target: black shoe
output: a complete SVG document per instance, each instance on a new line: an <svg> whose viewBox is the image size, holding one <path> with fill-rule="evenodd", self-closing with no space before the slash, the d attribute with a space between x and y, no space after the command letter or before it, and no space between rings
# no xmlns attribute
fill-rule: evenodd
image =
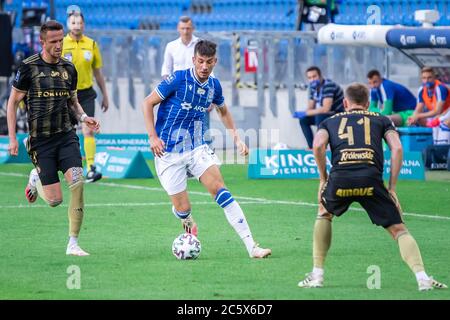
<svg viewBox="0 0 450 320"><path fill-rule="evenodd" d="M102 174L101 173L96 171L96 169L95 165L91 165L91 167L90 171L88 171L85 182L87 183L91 183L99 180L102 178Z"/></svg>

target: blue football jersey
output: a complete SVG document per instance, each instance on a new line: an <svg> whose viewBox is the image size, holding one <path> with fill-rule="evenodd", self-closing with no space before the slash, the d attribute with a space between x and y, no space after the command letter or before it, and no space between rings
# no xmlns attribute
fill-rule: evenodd
<svg viewBox="0 0 450 320"><path fill-rule="evenodd" d="M399 112L407 110L414 110L416 106L416 99L412 93L408 89L402 85L387 79L383 79L380 87L371 89L371 101L375 101L384 104L386 100L393 100L393 112Z"/></svg>
<svg viewBox="0 0 450 320"><path fill-rule="evenodd" d="M156 129L159 138L164 141L166 152L182 152L192 150L197 147L205 144L204 135L203 123L208 107L213 103L219 107L223 107L224 103L224 99L220 83L217 79L210 76L207 81L202 83L197 79L194 69L189 69L177 71L159 84L155 90L159 97L164 100L160 104L157 116Z"/></svg>

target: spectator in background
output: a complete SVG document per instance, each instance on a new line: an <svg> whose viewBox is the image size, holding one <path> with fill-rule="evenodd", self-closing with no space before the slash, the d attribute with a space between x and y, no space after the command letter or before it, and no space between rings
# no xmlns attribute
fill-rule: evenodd
<svg viewBox="0 0 450 320"><path fill-rule="evenodd" d="M95 100L97 95L93 87L93 76L94 76L103 96L101 107L104 113L108 110L109 102L105 81L101 70L102 64L102 59L98 44L92 39L84 35L84 17L79 7L75 5L67 7L67 26L70 32L64 37L63 48L63 57L72 62L76 67L78 74L77 94L80 103L87 114L92 118L95 114ZM101 173L96 171L95 162L96 144L94 136L94 131L82 122L82 130L84 138L84 147L87 169L86 182L94 182L102 178Z"/></svg>
<svg viewBox="0 0 450 320"><path fill-rule="evenodd" d="M337 8L335 0L298 0L299 12L299 20L298 30L318 30L322 26L328 23L334 23L334 17L337 13ZM305 27L309 25L309 28Z"/></svg>
<svg viewBox="0 0 450 320"><path fill-rule="evenodd" d="M384 78L382 78L378 70L370 70L367 75L369 85L371 89L370 96L370 104L369 111L381 113L391 119L391 120L397 127L406 126L407 124L407 120L414 112L416 105L416 99L412 93L405 87L399 84Z"/></svg>
<svg viewBox="0 0 450 320"><path fill-rule="evenodd" d="M306 140L310 149L312 149L313 143L313 132L311 128L312 124L317 126L325 119L336 113L344 111L343 104L343 99L344 97L342 88L337 84L331 80L323 78L320 69L315 66L311 66L306 71L306 76L309 83L309 99L307 109L306 111L296 111L293 116L299 119L300 125Z"/></svg>
<svg viewBox="0 0 450 320"><path fill-rule="evenodd" d="M195 45L198 41L200 39L193 35L194 29L193 23L190 17L186 16L180 17L177 27L177 30L180 36L178 39L170 42L166 45L161 73L162 78L165 79L177 70L185 70L194 66L193 62L194 50Z"/></svg>
<svg viewBox="0 0 450 320"><path fill-rule="evenodd" d="M445 113L450 106L450 96L448 88L438 80L437 81L436 75L433 69L429 67L424 67L421 71L422 86L419 88L417 100L417 105L412 116L408 118L408 125L413 125L426 126L428 120L431 120L435 117Z"/></svg>
<svg viewBox="0 0 450 320"><path fill-rule="evenodd" d="M427 122L427 127L433 128L433 140L434 144L450 144L450 108L449 108L440 115L434 118Z"/></svg>

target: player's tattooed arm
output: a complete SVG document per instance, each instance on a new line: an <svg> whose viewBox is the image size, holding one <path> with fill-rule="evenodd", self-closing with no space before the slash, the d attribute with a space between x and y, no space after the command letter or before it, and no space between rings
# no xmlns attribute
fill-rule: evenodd
<svg viewBox="0 0 450 320"><path fill-rule="evenodd" d="M7 121L9 140L8 150L9 154L14 155L12 156L18 155L18 144L16 136L16 113L20 102L25 98L26 92L20 91L14 88L12 88L10 96L7 105Z"/></svg>
<svg viewBox="0 0 450 320"><path fill-rule="evenodd" d="M83 109L79 103L76 92L73 92L68 104L69 108L72 109L73 112L77 118L78 119L80 120L81 116L85 113Z"/></svg>
<svg viewBox="0 0 450 320"><path fill-rule="evenodd" d="M80 122L85 123L88 127L96 132L98 132L100 128L100 124L95 118L91 117L88 116L84 111L78 100L76 92L73 92L68 104L68 107L71 108L74 113L79 120Z"/></svg>

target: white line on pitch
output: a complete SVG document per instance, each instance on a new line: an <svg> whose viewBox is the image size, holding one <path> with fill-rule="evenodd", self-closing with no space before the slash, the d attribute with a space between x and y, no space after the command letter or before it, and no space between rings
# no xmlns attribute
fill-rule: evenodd
<svg viewBox="0 0 450 320"><path fill-rule="evenodd" d="M238 196L234 196L235 199L239 199L253 201L265 202L269 202L273 204L290 204L297 205L310 206L317 207L317 204L315 204L304 202L297 202L280 200L276 200L261 198L254 197ZM98 183L96 184L111 187L126 188L130 189L143 190L154 191L166 193L166 192L163 188L134 185L102 182L104 183ZM209 193L206 192L192 191L187 192L190 194L202 196L211 197Z"/></svg>
<svg viewBox="0 0 450 320"><path fill-rule="evenodd" d="M132 203L134 202L126 203L95 203L85 204L85 207L134 207L157 206L170 206L173 204L170 202L160 202L138 203ZM289 205L304 206L304 203L300 202L278 201L272 201L269 200L265 201L240 201L239 203L243 205L272 205L276 204ZM25 209L42 208L46 208L50 206L42 204L34 204L32 205L0 205L0 209ZM404 213L404 215L441 220L450 220L450 217L429 215L410 213ZM209 205L216 206L217 204L213 201L205 201L203 202L192 202L191 204L195 206L198 205ZM365 210L361 208L350 208L351 211L356 211L365 212ZM307 204L310 206L318 206L313 204ZM67 207L67 205L61 205L61 207Z"/></svg>
<svg viewBox="0 0 450 320"><path fill-rule="evenodd" d="M93 203L85 204L85 207L124 207L155 206L170 206L173 204L170 202L156 202L140 203L136 203L132 202L128 203L120 202L122 203ZM22 204L18 205L0 205L0 209L23 209L44 208L49 208L49 206L44 204ZM195 205L208 205L217 206L217 203L211 200L212 201L207 201L193 202L190 204ZM258 201L244 201L239 203L241 204L267 204L259 201ZM63 204L58 207L69 207L65 204ZM269 204L273 203L266 203Z"/></svg>
<svg viewBox="0 0 450 320"><path fill-rule="evenodd" d="M246 201L240 201L241 204L270 204L291 205L302 206L317 207L318 205L313 203L278 200L272 200L263 198L239 196L235 196L236 199L248 200ZM110 187L114 187L130 189L154 191L166 193L165 192L164 188L142 186L136 185L112 183L113 182L98 182L95 184ZM404 212L402 215L442 220L450 220L450 217L444 216L413 213ZM41 206L42 205L19 205L17 206L0 206L0 209L5 208L24 208ZM189 191L189 194L211 197L210 193L195 191ZM1 175L24 177L28 177L28 175L17 173L10 173L0 172ZM120 206L120 204L116 204L86 204L86 206ZM351 208L348 210L365 212L365 210L361 208ZM152 204L136 204L136 206L152 206ZM210 202L198 202L199 206L203 204L208 205ZM123 203L123 206L129 205L130 207L131 204ZM154 205L163 205L163 203L161 202ZM41 207L47 207L45 204ZM211 202L213 205L216 202ZM169 203L164 202L164 204Z"/></svg>
<svg viewBox="0 0 450 320"><path fill-rule="evenodd" d="M19 173L14 173L4 172L0 172L0 175L8 176L23 177L28 177L28 175Z"/></svg>
<svg viewBox="0 0 450 320"><path fill-rule="evenodd" d="M274 200L262 198L250 197L238 196L234 196L235 199L241 199L251 201L247 204L271 204L290 205L303 206L316 207L319 205L315 204L306 202L300 202L280 200ZM161 192L165 192L165 190L161 188L125 184L109 183L98 183L98 184L111 187L119 187L132 189L154 191ZM408 216L412 216L417 217L434 219L443 220L450 220L450 217L444 216L434 215L430 215L414 213L403 212L403 215ZM193 194L203 196L212 197L208 192L189 191L189 194ZM361 208L351 208L348 210L356 211L360 211L365 212L365 210ZM245 204L246 202L240 201L241 204Z"/></svg>

